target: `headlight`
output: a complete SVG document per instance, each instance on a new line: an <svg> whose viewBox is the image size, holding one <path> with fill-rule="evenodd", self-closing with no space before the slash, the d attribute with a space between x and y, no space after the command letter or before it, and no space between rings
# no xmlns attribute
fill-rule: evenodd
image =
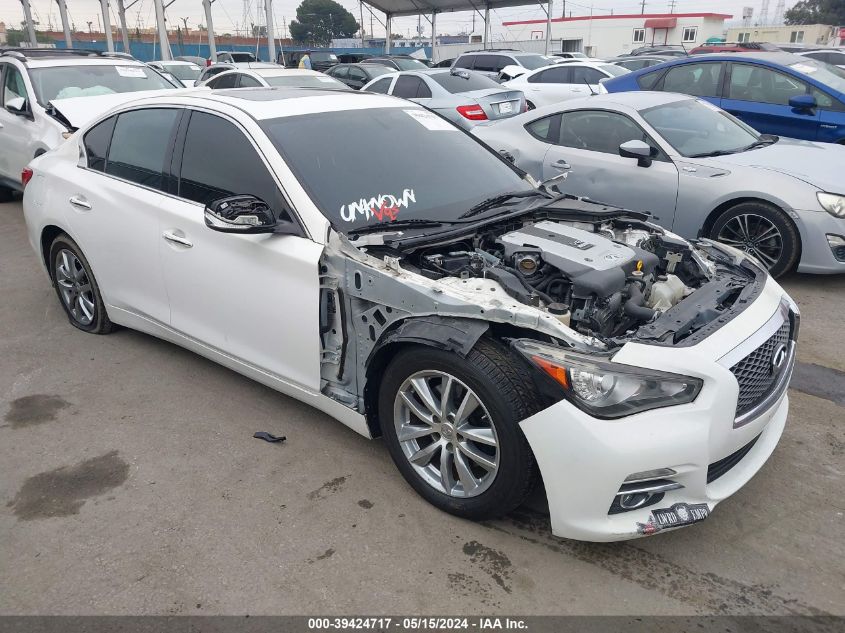
<svg viewBox="0 0 845 633"><path fill-rule="evenodd" d="M532 341L520 340L514 342L514 348L559 385L567 399L582 410L598 418L613 419L652 409L692 402L700 392L703 382L697 378L624 365Z"/></svg>
<svg viewBox="0 0 845 633"><path fill-rule="evenodd" d="M839 218L845 218L845 196L830 193L818 192L817 195L818 201L825 210L832 215Z"/></svg>

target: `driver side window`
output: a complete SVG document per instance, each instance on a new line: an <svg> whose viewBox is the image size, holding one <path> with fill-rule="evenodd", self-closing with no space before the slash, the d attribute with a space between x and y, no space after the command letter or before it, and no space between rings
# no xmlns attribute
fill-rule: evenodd
<svg viewBox="0 0 845 633"><path fill-rule="evenodd" d="M232 123L220 117L202 112L192 111L183 147L178 190L178 196L205 205L220 198L237 195L253 195L264 201L270 208L277 219L291 220L286 202L264 162L253 145L244 133Z"/></svg>
<svg viewBox="0 0 845 633"><path fill-rule="evenodd" d="M614 112L600 111L572 111L563 113L560 130L558 145L591 151L618 155L620 145L628 141L635 140L644 141L653 147L657 146L642 129L628 117Z"/></svg>

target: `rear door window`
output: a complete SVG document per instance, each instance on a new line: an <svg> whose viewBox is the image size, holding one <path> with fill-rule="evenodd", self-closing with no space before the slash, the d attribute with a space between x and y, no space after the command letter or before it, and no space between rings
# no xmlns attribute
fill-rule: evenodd
<svg viewBox="0 0 845 633"><path fill-rule="evenodd" d="M454 63L454 67L468 69L472 69L474 64L475 59L476 55L463 55L458 58Z"/></svg>
<svg viewBox="0 0 845 633"><path fill-rule="evenodd" d="M391 93L395 96L408 99L417 98L431 98L431 91L425 84L421 78L411 75L400 75Z"/></svg>
<svg viewBox="0 0 845 633"><path fill-rule="evenodd" d="M108 157L105 168L106 173L150 188L164 190L164 168L174 134L179 111L175 109L153 108L125 112L118 115L108 153Z"/></svg>
<svg viewBox="0 0 845 633"><path fill-rule="evenodd" d="M367 90L371 92L387 94L391 83L393 78L389 77L378 80L373 83Z"/></svg>
<svg viewBox="0 0 845 633"><path fill-rule="evenodd" d="M231 73L212 80L208 83L208 87L212 89L219 89L234 88L236 85L238 73Z"/></svg>
<svg viewBox="0 0 845 633"><path fill-rule="evenodd" d="M702 97L716 97L720 96L721 73L723 64L713 62L709 63L688 63L675 66L669 69L663 79L663 91L680 93Z"/></svg>
<svg viewBox="0 0 845 633"><path fill-rule="evenodd" d="M100 123L91 129L85 134L83 142L85 149L87 162L87 166L92 169L101 172L105 170L106 160L110 143L117 118L113 116Z"/></svg>
<svg viewBox="0 0 845 633"><path fill-rule="evenodd" d="M262 85L259 81L252 77L243 73L238 76L238 87L244 88L247 87L261 87Z"/></svg>
<svg viewBox="0 0 845 633"><path fill-rule="evenodd" d="M565 64L555 66L534 74L526 80L530 83L544 83L567 84L572 83L572 73L573 69Z"/></svg>
<svg viewBox="0 0 845 633"><path fill-rule="evenodd" d="M593 84L598 84L600 80L606 78L606 75L594 68L586 67L572 67L572 79L571 83L580 85Z"/></svg>

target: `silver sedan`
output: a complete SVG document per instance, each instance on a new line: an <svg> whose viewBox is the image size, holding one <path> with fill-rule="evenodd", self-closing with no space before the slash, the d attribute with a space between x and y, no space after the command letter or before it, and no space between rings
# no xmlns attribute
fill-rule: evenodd
<svg viewBox="0 0 845 633"><path fill-rule="evenodd" d="M503 87L493 80L478 73L461 69L432 69L420 71L405 71L379 77L364 86L361 90L387 94L411 100L436 112L460 127L468 129L482 122L502 120L514 116L528 109L523 91Z"/></svg>
<svg viewBox="0 0 845 633"><path fill-rule="evenodd" d="M653 214L655 221L683 237L710 237L754 255L776 276L796 268L801 273L845 273L845 181L842 176L845 147L776 137L759 133L717 107L693 97L668 93L631 92L592 96L534 110L494 125L480 125L471 132L540 181L568 173L562 191Z"/></svg>

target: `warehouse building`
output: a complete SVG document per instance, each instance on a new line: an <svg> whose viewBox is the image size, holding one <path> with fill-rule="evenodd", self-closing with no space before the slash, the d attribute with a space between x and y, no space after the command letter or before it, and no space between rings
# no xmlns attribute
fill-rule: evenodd
<svg viewBox="0 0 845 633"><path fill-rule="evenodd" d="M722 38L725 31L724 21L733 15L714 13L681 13L675 14L648 14L581 16L552 19L552 40L562 40L562 51L579 51L595 57L610 57L625 54L638 47L661 44L680 45L690 48L703 44L710 38ZM546 20L503 22L513 40L545 39Z"/></svg>
<svg viewBox="0 0 845 633"><path fill-rule="evenodd" d="M781 44L798 44L832 46L840 44L839 27L815 24L810 25L760 26L730 28L727 32L727 41L748 42L765 42Z"/></svg>

